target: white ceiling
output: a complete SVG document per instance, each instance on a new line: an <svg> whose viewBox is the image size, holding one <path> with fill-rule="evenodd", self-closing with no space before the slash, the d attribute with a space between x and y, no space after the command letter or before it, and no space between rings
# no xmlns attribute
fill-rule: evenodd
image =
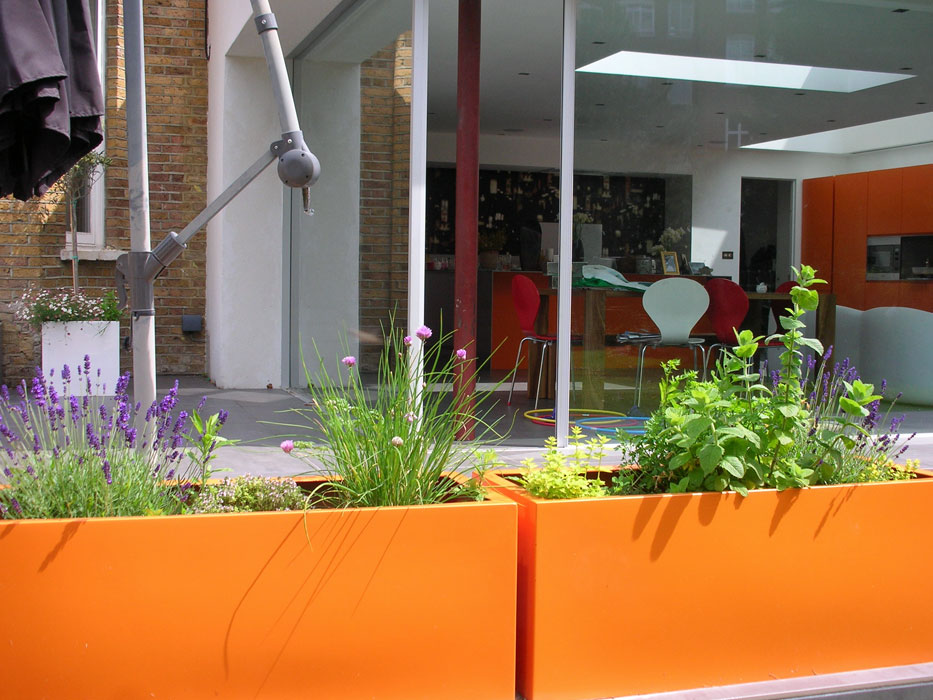
<svg viewBox="0 0 933 700"><path fill-rule="evenodd" d="M734 133L741 125L743 145L851 126L933 111L933 2L794 0L755 0L734 3L723 0L581 0L576 45L578 67L622 50L716 58L746 58L750 60L909 74L912 79L848 94L576 73L576 139L639 142L690 147L722 148L727 128ZM481 87L481 128L484 133L558 137L562 4L559 0L487 1L483 3ZM452 131L456 129L456 0L432 0L430 20L429 130ZM933 141L930 130L901 131L899 143ZM633 17L653 14L654 22L633 27ZM692 31L677 20L692 13ZM754 12L729 12L733 10L753 6ZM735 133L729 136L731 147L737 144ZM856 139L853 149L865 150Z"/></svg>
<svg viewBox="0 0 933 700"><path fill-rule="evenodd" d="M714 58L736 58L756 61L909 74L914 78L851 93L835 93L578 73L576 83L576 139L683 148L723 148L727 137L731 148L736 146L740 124L742 146L933 112L933 0L579 0L576 52L577 68L621 50ZM485 0L482 5L481 84L481 132L519 137L558 138L563 0ZM368 0L349 9L352 19L321 39L313 50L317 60L353 60L389 43L398 31L410 27L410 0ZM457 0L429 0L429 132L456 131ZM297 44L307 13L305 0L273 0L287 50ZM887 136L886 146L933 141L927 118ZM845 141L854 151L871 149L867 129Z"/></svg>

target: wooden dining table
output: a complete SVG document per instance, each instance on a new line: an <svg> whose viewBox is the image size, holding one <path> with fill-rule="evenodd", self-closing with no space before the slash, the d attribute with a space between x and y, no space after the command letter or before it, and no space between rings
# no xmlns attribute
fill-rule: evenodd
<svg viewBox="0 0 933 700"><path fill-rule="evenodd" d="M642 297L641 291L600 287L576 287L572 289L573 296L582 295L584 299L584 325L582 339L583 367L574 371L573 381L582 383L582 399L574 403L592 409L602 409L605 403L605 390L604 386L606 350L606 317L607 299L613 297ZM836 298L832 293L820 294L820 304L817 310L815 334L826 349L834 343L835 333ZM540 398L554 399L556 372L556 353L553 349L548 352L548 361L542 373ZM548 326L550 299L558 294L557 288L540 289L541 302L536 320L536 333L548 334ZM764 292L747 292L751 306L767 302L770 314L770 302L783 300L789 303L791 299L790 293ZM536 376L541 360L540 346L533 344L529 357L529 377ZM534 400L538 383L528 381L528 398Z"/></svg>

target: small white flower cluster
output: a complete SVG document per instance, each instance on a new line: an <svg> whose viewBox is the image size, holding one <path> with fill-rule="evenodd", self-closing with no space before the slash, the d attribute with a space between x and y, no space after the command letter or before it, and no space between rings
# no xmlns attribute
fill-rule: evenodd
<svg viewBox="0 0 933 700"><path fill-rule="evenodd" d="M120 314L113 291L101 297L90 297L82 290L75 291L67 288L54 290L31 288L22 297L11 304L17 320L37 326L48 321L119 320Z"/></svg>

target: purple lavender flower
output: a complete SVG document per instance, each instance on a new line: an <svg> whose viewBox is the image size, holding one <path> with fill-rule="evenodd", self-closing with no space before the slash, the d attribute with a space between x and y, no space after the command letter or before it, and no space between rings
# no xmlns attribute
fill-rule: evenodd
<svg viewBox="0 0 933 700"><path fill-rule="evenodd" d="M70 382L71 376L71 371L69 365L64 364L62 368L61 376L64 382Z"/></svg>
<svg viewBox="0 0 933 700"><path fill-rule="evenodd" d="M200 412L203 408L206 403L207 398L206 395L201 398L199 402L196 410Z"/></svg>
<svg viewBox="0 0 933 700"><path fill-rule="evenodd" d="M91 363L89 355L86 354L84 357L84 367L85 375L89 375L91 368Z"/></svg>
<svg viewBox="0 0 933 700"><path fill-rule="evenodd" d="M23 513L21 505L15 497L10 498L10 504L14 511L21 517Z"/></svg>
<svg viewBox="0 0 933 700"><path fill-rule="evenodd" d="M830 345L826 350L823 356L823 360L825 361L829 359L832 355L834 347L834 346Z"/></svg>
<svg viewBox="0 0 933 700"><path fill-rule="evenodd" d="M95 432L94 427L91 423L86 423L86 436L89 444L93 449L98 450L100 449L101 445L99 438Z"/></svg>
<svg viewBox="0 0 933 700"><path fill-rule="evenodd" d="M105 459L102 465L102 469L105 476L106 482L108 485L112 485L112 480L111 469L109 461Z"/></svg>
<svg viewBox="0 0 933 700"><path fill-rule="evenodd" d="M227 419L229 414L228 411L221 409L218 413L218 426L223 426Z"/></svg>

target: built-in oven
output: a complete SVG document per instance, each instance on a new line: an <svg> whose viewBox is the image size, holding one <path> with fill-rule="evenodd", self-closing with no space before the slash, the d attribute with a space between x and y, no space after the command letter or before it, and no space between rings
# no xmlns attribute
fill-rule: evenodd
<svg viewBox="0 0 933 700"><path fill-rule="evenodd" d="M866 280L899 280L901 275L901 236L869 236L867 240L867 257Z"/></svg>

